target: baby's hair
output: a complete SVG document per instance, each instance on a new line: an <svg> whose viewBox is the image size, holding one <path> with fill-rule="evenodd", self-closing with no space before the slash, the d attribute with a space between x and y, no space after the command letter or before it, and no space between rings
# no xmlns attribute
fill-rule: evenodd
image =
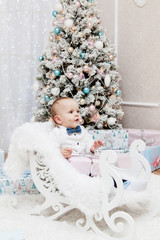
<svg viewBox="0 0 160 240"><path fill-rule="evenodd" d="M59 97L61 98L57 98L54 102L51 107L51 116L54 121L54 116L57 114L56 107L61 100L73 99L69 97Z"/></svg>

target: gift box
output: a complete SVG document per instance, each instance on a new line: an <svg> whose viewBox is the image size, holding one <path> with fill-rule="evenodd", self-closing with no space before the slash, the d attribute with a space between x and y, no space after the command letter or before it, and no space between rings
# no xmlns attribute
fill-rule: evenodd
<svg viewBox="0 0 160 240"><path fill-rule="evenodd" d="M25 171L22 176L21 179L19 179L15 181L10 180L6 174L3 168L3 164L2 167L0 169L0 195L4 194L15 195L19 195L28 193L29 194L39 194L39 192L36 187L31 177L30 171L28 170Z"/></svg>
<svg viewBox="0 0 160 240"><path fill-rule="evenodd" d="M150 164L151 168L151 171L154 171L160 168L160 146L150 146L152 147L147 147L143 152L144 157L147 159Z"/></svg>
<svg viewBox="0 0 160 240"><path fill-rule="evenodd" d="M128 132L126 130L122 129L123 130L89 130L89 133L92 135L93 139L101 139L104 144L105 145L100 148L103 150L109 149L118 150L122 150L126 151L128 148Z"/></svg>
<svg viewBox="0 0 160 240"><path fill-rule="evenodd" d="M73 156L70 160L70 164L78 171L84 174L90 176L88 175L95 176L100 176L99 159L99 157L97 156L88 157L86 156ZM116 151L118 156L117 163L116 162L117 167L125 169L129 168L131 165L131 161L130 154L128 151L127 153Z"/></svg>
<svg viewBox="0 0 160 240"><path fill-rule="evenodd" d="M0 195L6 194L13 195L20 195L28 193L29 194L39 194L39 192L36 188L35 184L34 184L32 179L28 177L29 178L24 178L14 181L11 180L7 178L1 178L0 181Z"/></svg>
<svg viewBox="0 0 160 240"><path fill-rule="evenodd" d="M137 139L141 139L147 144L145 145L151 146L160 145L160 130L143 129L125 129L128 133L128 141L129 147L133 141Z"/></svg>

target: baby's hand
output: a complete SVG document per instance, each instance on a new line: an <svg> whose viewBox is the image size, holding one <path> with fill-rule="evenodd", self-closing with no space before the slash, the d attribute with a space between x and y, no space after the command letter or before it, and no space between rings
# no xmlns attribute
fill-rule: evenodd
<svg viewBox="0 0 160 240"><path fill-rule="evenodd" d="M70 158L72 153L72 149L70 148L63 148L62 147L61 152L65 159L66 158Z"/></svg>
<svg viewBox="0 0 160 240"><path fill-rule="evenodd" d="M90 152L93 153L95 152L95 150L103 145L104 145L102 141L100 140L95 140L91 148L90 147Z"/></svg>

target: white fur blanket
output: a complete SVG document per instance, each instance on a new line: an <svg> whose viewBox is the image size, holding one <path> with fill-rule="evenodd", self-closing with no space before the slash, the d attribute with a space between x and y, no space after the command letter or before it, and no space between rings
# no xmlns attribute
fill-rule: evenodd
<svg viewBox="0 0 160 240"><path fill-rule="evenodd" d="M99 211L101 207L102 197L104 190L104 184L101 177L91 178L79 172L71 166L69 162L64 159L59 150L54 147L54 142L49 134L53 127L53 124L49 122L43 123L26 123L21 126L15 130L12 136L10 145L9 150L9 154L5 166L7 172L11 179L18 179L21 175L24 170L29 169L29 161L32 161L32 157L33 151L36 151L44 157L44 163L50 168L50 172L53 176L55 180L57 186L63 194L69 198L71 203L84 212L88 214L93 214ZM132 200L137 201L141 201L148 198L148 192L146 191L142 193L128 192L126 190L124 197L123 203L129 202ZM108 195L110 191L108 188Z"/></svg>
<svg viewBox="0 0 160 240"><path fill-rule="evenodd" d="M83 211L88 213L95 212L99 211L102 195L102 187L101 178L97 177L95 178L91 178L79 172L74 168L71 165L62 155L59 150L54 147L55 144L49 134L53 127L52 123L49 122L45 123L26 123L16 129L13 134L11 140L8 157L5 165L5 169L8 175L12 179L19 179L21 175L24 170L29 169L29 161L33 161L30 159L34 150L44 157L44 163L50 168L50 172L55 179L56 185L61 192L70 199L71 204L76 206Z"/></svg>

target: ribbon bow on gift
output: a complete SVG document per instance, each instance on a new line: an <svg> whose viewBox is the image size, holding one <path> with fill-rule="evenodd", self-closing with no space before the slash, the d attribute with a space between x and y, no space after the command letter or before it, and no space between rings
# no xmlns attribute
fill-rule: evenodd
<svg viewBox="0 0 160 240"><path fill-rule="evenodd" d="M154 166L154 168L158 168L158 167L160 163L160 154L157 158L156 155L156 149L154 150L155 154L155 161L152 163L150 164Z"/></svg>
<svg viewBox="0 0 160 240"><path fill-rule="evenodd" d="M153 165L155 169L156 168L159 166L160 162L160 156L158 157L157 157L153 163L150 164Z"/></svg>
<svg viewBox="0 0 160 240"><path fill-rule="evenodd" d="M75 128L66 128L66 130L69 136L70 135L73 133L81 133L82 131L81 132L81 128L82 127L78 126Z"/></svg>

